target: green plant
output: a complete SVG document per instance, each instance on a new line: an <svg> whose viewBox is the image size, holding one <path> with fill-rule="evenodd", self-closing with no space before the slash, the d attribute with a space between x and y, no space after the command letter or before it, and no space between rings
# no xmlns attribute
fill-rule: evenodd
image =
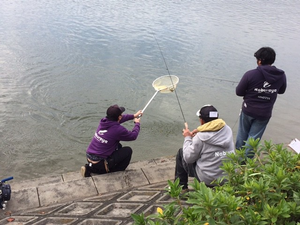
<svg viewBox="0 0 300 225"><path fill-rule="evenodd" d="M156 225L173 224L179 225L184 224L195 225L201 224L208 225L243 224L273 225L277 224L294 225L300 225L300 155L294 153L283 147L283 144L272 144L271 141L266 141L261 145L259 140L250 139L248 143L254 151L255 156L253 159L245 158L245 149L237 150L235 154L228 155L229 160L223 163L222 168L226 175L215 183L218 185L214 188L209 188L203 183L199 183L195 178L194 182L189 184L193 190L182 196L182 188L179 184L179 179L174 182L168 181L169 186L166 190L174 200L172 203L162 206L163 210L159 208L158 213L147 216L134 214L131 214L135 225ZM219 185L224 178L226 181L224 185Z"/></svg>

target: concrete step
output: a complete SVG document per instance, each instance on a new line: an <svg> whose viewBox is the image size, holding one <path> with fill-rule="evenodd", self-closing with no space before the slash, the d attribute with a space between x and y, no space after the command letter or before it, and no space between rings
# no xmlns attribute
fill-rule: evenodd
<svg viewBox="0 0 300 225"><path fill-rule="evenodd" d="M171 156L169 157L163 157L155 159L135 162L131 163L125 171L99 175L91 175L93 177L83 178L80 173L80 168L75 172L68 173L17 182L13 180L9 182L12 190L11 196L11 200L8 202L6 210L14 211L14 212L18 211L53 205L66 202L73 201L114 191L124 190L174 179L175 163L175 156Z"/></svg>

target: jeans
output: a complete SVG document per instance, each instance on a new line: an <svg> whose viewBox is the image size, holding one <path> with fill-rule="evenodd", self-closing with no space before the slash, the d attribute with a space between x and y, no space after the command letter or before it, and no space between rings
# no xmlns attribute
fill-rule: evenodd
<svg viewBox="0 0 300 225"><path fill-rule="evenodd" d="M240 118L239 121L239 126L236 141L236 149L239 149L246 145L246 155L249 159L254 157L254 153L252 149L247 145L247 141L252 137L252 138L256 139L259 138L260 140L264 132L269 121L269 119L263 120L259 120L245 114L245 113L241 112Z"/></svg>

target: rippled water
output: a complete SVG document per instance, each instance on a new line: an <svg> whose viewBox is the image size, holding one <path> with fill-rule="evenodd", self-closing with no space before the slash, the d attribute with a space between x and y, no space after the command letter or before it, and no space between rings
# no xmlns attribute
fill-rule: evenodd
<svg viewBox="0 0 300 225"><path fill-rule="evenodd" d="M13 176L17 179L26 179L56 173L78 170L85 161L85 151L101 118L109 105L117 103L126 107L126 112L135 113L138 109L142 109L155 92L151 84L158 77L169 73L177 75L180 79L176 92L183 111L182 115L175 93L167 94L159 93L147 108L142 119L142 130L137 141L129 143L134 149L133 160L148 159L168 155L174 155L182 144L181 132L185 118L191 128L197 127L199 122L194 113L203 105L209 103L214 104L220 112L221 116L232 128L235 136L237 129L237 120L242 99L235 95L235 86L245 71L257 67L253 53L262 46L271 46L277 51L276 66L284 70L288 77L288 88L286 93L278 98L271 121L263 138L278 143L289 143L292 138L299 137L299 83L298 74L299 69L300 2L295 0L249 1L241 3L237 0L209 1L176 1L172 0L164 1L152 0L148 1L118 0L111 1L81 0L52 1L40 0L2 0L0 4L0 134L1 140L0 151L0 177ZM132 128L132 123L127 123L128 128ZM161 52L167 64L166 68Z"/></svg>

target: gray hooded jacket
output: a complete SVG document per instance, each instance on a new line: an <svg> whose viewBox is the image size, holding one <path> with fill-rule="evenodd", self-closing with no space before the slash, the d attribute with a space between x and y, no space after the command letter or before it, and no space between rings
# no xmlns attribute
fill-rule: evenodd
<svg viewBox="0 0 300 225"><path fill-rule="evenodd" d="M183 146L183 157L186 163L192 163L196 162L196 172L199 179L204 182L208 185L212 185L211 182L215 180L224 175L224 171L219 167L222 166L222 161L227 158L227 153L235 153L235 149L233 139L232 131L230 127L221 119L217 119L210 122L206 123L201 126L197 128L198 132L193 138L189 136L185 138Z"/></svg>

